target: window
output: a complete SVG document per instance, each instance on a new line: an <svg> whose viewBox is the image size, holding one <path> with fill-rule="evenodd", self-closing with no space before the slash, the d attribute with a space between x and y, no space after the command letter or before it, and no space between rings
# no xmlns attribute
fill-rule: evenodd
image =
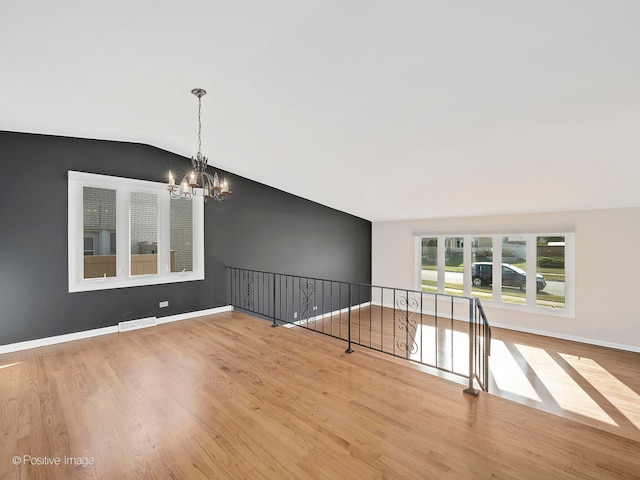
<svg viewBox="0 0 640 480"><path fill-rule="evenodd" d="M190 200L170 200L164 185L160 183L68 171L69 220L69 291L74 292L197 280L204 278L204 205L202 195Z"/></svg>
<svg viewBox="0 0 640 480"><path fill-rule="evenodd" d="M193 215L192 211L193 207L192 201L182 198L170 201L170 238L171 272L189 272L193 271L193 230L192 221Z"/></svg>
<svg viewBox="0 0 640 480"><path fill-rule="evenodd" d="M158 251L158 193L137 192L131 192L130 205L130 268L131 275L157 274L159 258Z"/></svg>
<svg viewBox="0 0 640 480"><path fill-rule="evenodd" d="M472 265L475 270L472 270L472 282L471 291L472 295L480 298L484 301L492 300L493 296L491 282L487 280L492 278L492 261L493 257L492 248L493 243L491 237L473 237L471 241L472 245L471 250L471 257Z"/></svg>
<svg viewBox="0 0 640 480"><path fill-rule="evenodd" d="M536 299L536 305L543 307L550 307L556 309L561 309L565 308L565 290L566 286L565 263L565 250L566 242L564 236L538 236L536 242L536 248L537 262L536 260L538 282L541 275L544 278L545 288L540 288L542 283L538 283L538 288Z"/></svg>
<svg viewBox="0 0 640 480"><path fill-rule="evenodd" d="M445 293L455 295L462 295L463 289L463 251L464 239L460 237L447 237L445 240L445 288Z"/></svg>
<svg viewBox="0 0 640 480"><path fill-rule="evenodd" d="M83 278L116 277L115 245L111 245L112 237L116 232L116 191L112 189L98 188L91 186L82 186L82 223L84 243Z"/></svg>
<svg viewBox="0 0 640 480"><path fill-rule="evenodd" d="M526 237L520 235L516 236L502 236L502 268L501 297L503 302L519 304L526 304L526 285L527 281L526 268L526 246L527 242Z"/></svg>
<svg viewBox="0 0 640 480"><path fill-rule="evenodd" d="M421 241L421 264L420 279L422 291L437 293L438 289L438 239L431 237L423 237Z"/></svg>
<svg viewBox="0 0 640 480"><path fill-rule="evenodd" d="M84 255L87 256L92 256L95 254L95 250L96 236L97 235L89 233L85 231L84 238Z"/></svg>
<svg viewBox="0 0 640 480"><path fill-rule="evenodd" d="M438 235L420 236L421 258L419 266L420 287L422 291L454 295L479 297L487 304L503 308L528 310L562 316L573 316L574 312L574 266L574 233L530 234Z"/></svg>

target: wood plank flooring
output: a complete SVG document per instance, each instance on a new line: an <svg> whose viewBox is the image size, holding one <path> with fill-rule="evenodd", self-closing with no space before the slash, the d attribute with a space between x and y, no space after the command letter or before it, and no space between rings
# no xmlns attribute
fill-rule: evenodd
<svg viewBox="0 0 640 480"><path fill-rule="evenodd" d="M144 478L173 479L332 479L345 477L363 479L472 479L476 478L559 479L640 479L640 440L544 412L489 394L473 397L463 394L460 385L424 373L379 354L371 354L361 349L350 355L344 353L344 342L298 328L270 328L268 322L235 312L0 356L0 479ZM13 458L27 455L37 458L92 458L93 466L13 464ZM581 372L584 367L569 356L563 358ZM526 359L536 352L518 347Z"/></svg>
<svg viewBox="0 0 640 480"><path fill-rule="evenodd" d="M490 363L489 391L493 394L640 441L640 354L502 329L494 327ZM468 323L449 319L417 314L413 317L416 323L414 350L408 355L400 346L405 340L405 312L378 306L353 309L351 316L352 340L358 344L466 376L468 372ZM330 317L300 321L306 328L347 339L348 316L345 312ZM427 368L422 370L459 382L467 380Z"/></svg>

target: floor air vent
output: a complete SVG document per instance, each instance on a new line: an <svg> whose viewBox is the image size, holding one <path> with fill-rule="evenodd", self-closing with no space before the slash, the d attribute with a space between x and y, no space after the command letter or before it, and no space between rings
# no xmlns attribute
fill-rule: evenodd
<svg viewBox="0 0 640 480"><path fill-rule="evenodd" d="M157 317L148 317L148 318L126 321L118 323L118 328L119 332L122 332L139 329L155 326L157 325Z"/></svg>

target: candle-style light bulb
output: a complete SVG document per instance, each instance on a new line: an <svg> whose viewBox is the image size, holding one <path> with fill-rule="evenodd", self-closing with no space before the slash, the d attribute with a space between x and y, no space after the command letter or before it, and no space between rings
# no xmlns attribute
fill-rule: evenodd
<svg viewBox="0 0 640 480"><path fill-rule="evenodd" d="M171 172L169 172L169 186L174 187L175 185L175 181L173 176Z"/></svg>

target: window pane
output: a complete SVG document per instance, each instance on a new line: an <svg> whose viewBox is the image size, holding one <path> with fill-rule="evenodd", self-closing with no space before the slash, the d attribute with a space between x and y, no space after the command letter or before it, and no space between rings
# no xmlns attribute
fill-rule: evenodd
<svg viewBox="0 0 640 480"><path fill-rule="evenodd" d="M170 256L171 272L184 272L193 270L193 205L192 201L183 198L170 201Z"/></svg>
<svg viewBox="0 0 640 480"><path fill-rule="evenodd" d="M537 289L536 305L544 307L550 307L554 309L565 309L565 236L550 236L548 237L537 237Z"/></svg>
<svg viewBox="0 0 640 480"><path fill-rule="evenodd" d="M437 246L438 242L437 238L425 237L422 238L421 265L421 283L422 291L437 293L438 289L437 284L438 265L437 258Z"/></svg>
<svg viewBox="0 0 640 480"><path fill-rule="evenodd" d="M116 277L116 247L112 242L112 234L115 235L116 229L116 190L89 187L83 187L83 233L84 255L83 260L84 278Z"/></svg>
<svg viewBox="0 0 640 480"><path fill-rule="evenodd" d="M472 295L479 297L483 300L492 300L492 264L493 258L492 237L476 237L472 239L472 265L471 269L472 279L472 288L471 286Z"/></svg>
<svg viewBox="0 0 640 480"><path fill-rule="evenodd" d="M131 242L131 275L157 274L158 270L158 251L157 230L158 202L157 195L153 193L131 192L131 214L130 218Z"/></svg>
<svg viewBox="0 0 640 480"><path fill-rule="evenodd" d="M502 301L509 303L526 304L526 240L524 236L505 236L502 240Z"/></svg>
<svg viewBox="0 0 640 480"><path fill-rule="evenodd" d="M445 293L452 295L463 295L463 272L464 268L463 259L464 238L460 237L449 237L445 239Z"/></svg>

